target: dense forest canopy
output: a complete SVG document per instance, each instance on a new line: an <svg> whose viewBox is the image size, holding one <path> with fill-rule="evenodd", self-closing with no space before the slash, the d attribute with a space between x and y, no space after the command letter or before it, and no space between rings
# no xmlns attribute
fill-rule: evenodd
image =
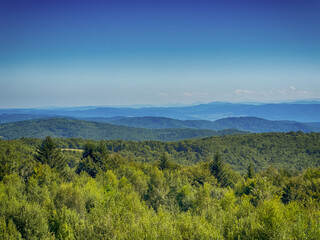
<svg viewBox="0 0 320 240"><path fill-rule="evenodd" d="M176 141L183 139L204 137L213 136L220 136L232 134L242 134L247 132L231 129L227 129L216 131L205 129L150 129L129 127L105 123L93 122L62 118L51 118L47 119L41 119L24 121L2 124L0 124L0 139L18 139L23 137L28 138L45 138L47 135L55 138L78 138L100 140L120 139L125 140L136 140L134 141L145 140Z"/></svg>
<svg viewBox="0 0 320 240"><path fill-rule="evenodd" d="M320 151L320 134L312 133L308 134L291 132L287 133L253 134L237 136L214 137L169 143L154 141L137 142L131 141L98 141L78 139L53 139L49 137L41 139L0 140L0 239L320 239L320 171L319 167Z"/></svg>
<svg viewBox="0 0 320 240"><path fill-rule="evenodd" d="M171 161L185 165L191 165L200 162L205 162L213 158L214 152L220 152L222 160L231 165L235 171L245 172L248 165L252 163L254 168L258 171L263 170L271 165L278 168L284 168L294 170L302 170L307 168L320 166L320 133L288 132L290 133L272 133L252 134L194 139L185 140L173 142L149 141L131 141L115 140L101 141L106 145L107 149L110 153L118 153L127 158L140 162L153 162L160 158L162 153L166 152ZM98 141L71 138L69 139L55 139L60 148L83 149L87 142L97 143ZM36 139L23 139L21 140L14 140L11 142L20 142L33 148L42 140Z"/></svg>

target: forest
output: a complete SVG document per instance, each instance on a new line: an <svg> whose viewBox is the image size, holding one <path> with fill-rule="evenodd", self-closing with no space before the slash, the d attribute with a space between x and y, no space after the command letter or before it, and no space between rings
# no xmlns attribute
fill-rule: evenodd
<svg viewBox="0 0 320 240"><path fill-rule="evenodd" d="M176 142L166 142L152 141L139 142L118 140L98 141L79 139L53 139L49 136L44 139L26 138L15 140L0 140L0 239L320 239L320 134L314 133L291 132L285 133L253 134L195 139Z"/></svg>
<svg viewBox="0 0 320 240"><path fill-rule="evenodd" d="M178 128L174 129L150 129L130 127L112 124L86 121L63 118L43 118L45 119L40 119L1 124L0 125L0 139L8 140L9 139L16 139L24 137L29 138L44 138L47 136L58 138L78 138L98 140L112 140L116 139L140 141L145 140L174 141L183 139L204 137L213 136L219 136L233 134L242 134L247 132L234 129L224 129L216 131L205 129L189 129L185 128L181 129Z"/></svg>

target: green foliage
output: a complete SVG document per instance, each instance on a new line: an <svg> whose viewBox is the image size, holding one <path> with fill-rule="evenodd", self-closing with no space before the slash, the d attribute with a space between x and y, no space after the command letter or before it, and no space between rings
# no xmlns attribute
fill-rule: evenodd
<svg viewBox="0 0 320 240"><path fill-rule="evenodd" d="M97 163L103 161L101 160L107 157L107 149L103 142L99 141L101 142L97 145L94 144L89 142L85 144L84 149L82 155L83 158L86 158L91 157L94 162Z"/></svg>
<svg viewBox="0 0 320 240"><path fill-rule="evenodd" d="M91 177L96 177L96 176L100 170L106 170L106 162L108 157L107 152L106 146L101 142L97 145L89 142L85 144L82 156L83 161L80 162L76 170L77 175L83 171L87 172Z"/></svg>
<svg viewBox="0 0 320 240"><path fill-rule="evenodd" d="M224 164L222 162L221 157L219 153L216 153L213 160L209 165L210 170L211 174L215 176L215 177L219 182L223 181L225 176L224 175Z"/></svg>
<svg viewBox="0 0 320 240"><path fill-rule="evenodd" d="M48 165L52 168L56 168L56 169L61 171L65 169L66 163L61 154L61 150L57 147L53 140L50 136L47 136L42 142L40 146L37 150L35 156L34 154L35 159L43 164L47 164Z"/></svg>
<svg viewBox="0 0 320 240"><path fill-rule="evenodd" d="M76 138L102 140L113 139L133 140L137 141L146 140L174 141L183 139L213 136L220 136L232 134L242 134L246 132L233 129L226 129L218 131L203 129L192 129L188 128L180 129L156 129L136 128L110 124L108 123L91 122L61 118L51 118L49 119L44 119L32 120L10 123L0 124L0 133L1 139L17 139L25 137L26 138L44 138L47 136L58 138Z"/></svg>
<svg viewBox="0 0 320 240"><path fill-rule="evenodd" d="M233 186L236 178L235 173L230 169L228 165L226 165L222 162L221 157L219 153L216 153L212 162L210 162L209 167L211 173L218 181L221 185L222 187Z"/></svg>
<svg viewBox="0 0 320 240"><path fill-rule="evenodd" d="M307 134L299 132L291 132L287 133L270 133L215 137L179 141L170 143L154 141L149 141L139 142L118 140L105 142L109 152L117 152L128 158L133 158L137 161L144 162L153 162L160 158L163 152L167 153L169 158L175 163L190 165L200 162L206 162L217 152L221 152L221 158L224 163L228 164L235 170L244 174L247 173L247 166L251 163L256 171L260 171L265 169L271 165L279 169L294 170L300 171L312 167L320 166L320 133L309 133Z"/></svg>
<svg viewBox="0 0 320 240"><path fill-rule="evenodd" d="M160 171L161 169L162 171L169 168L170 167L170 163L168 157L166 153L163 153L161 156L159 161L157 165Z"/></svg>
<svg viewBox="0 0 320 240"><path fill-rule="evenodd" d="M7 240L11 240L22 239L19 231L17 231L16 227L12 220L13 219L9 219L8 223L7 223L5 218L3 217L1 217L0 220L0 239Z"/></svg>
<svg viewBox="0 0 320 240"><path fill-rule="evenodd" d="M253 178L255 174L252 163L250 163L247 170L247 177L249 178Z"/></svg>
<svg viewBox="0 0 320 240"><path fill-rule="evenodd" d="M146 194L144 197L146 203L154 209L157 210L162 206L160 205L165 205L167 201L167 197L168 189L166 185L165 184L164 173L156 168L150 168L150 177L148 182L148 186Z"/></svg>
<svg viewBox="0 0 320 240"><path fill-rule="evenodd" d="M198 144L188 141L173 143L145 142L141 143L117 141L111 142L100 142L71 139L67 140L55 139L56 144L67 149L60 153L66 163L73 159L73 165L66 166L68 174L60 174L56 167L50 167L46 160L37 161L32 157L37 148L41 144L41 140L31 139L23 139L11 141L0 141L1 170L0 189L0 239L320 239L320 169L313 167L298 172L271 166L263 170L258 171L249 178L244 171L243 176L229 168L226 162L228 152L220 151L221 155L215 154L213 160L186 165L177 165L174 153L178 148L182 158L195 151L200 153L206 149L202 144L216 141L211 139L197 140ZM161 170L156 164L143 161L134 161L136 157L118 153L114 150L106 149L111 146L128 149L133 153L138 146L149 148L153 154L153 162L159 163L160 156L165 156ZM311 139L317 140L316 135L294 134L288 136L297 138L296 144L301 145L293 150L299 152L305 147L310 153L313 143L304 142ZM247 136L238 137L219 140L238 143L244 141L243 146L254 145L257 140ZM279 136L281 143L287 135L272 134L264 139L265 143L269 140ZM84 151L74 151L73 146L83 147ZM254 166L259 166L259 162L251 161ZM167 150L157 152L162 146ZM318 152L315 145L312 152ZM302 161L291 162L300 165ZM243 163L246 169L250 163ZM168 157L162 154L168 151ZM170 158L170 164L165 163ZM249 156L253 152L247 151Z"/></svg>

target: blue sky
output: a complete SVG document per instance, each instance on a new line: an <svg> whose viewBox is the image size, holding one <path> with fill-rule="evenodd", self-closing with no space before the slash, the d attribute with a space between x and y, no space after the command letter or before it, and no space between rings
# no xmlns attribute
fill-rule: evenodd
<svg viewBox="0 0 320 240"><path fill-rule="evenodd" d="M230 1L93 1L24 1L6 0L0 2L0 107L78 106L83 105L121 105L140 104L163 105L171 103L191 104L197 102L226 101L265 101L320 98L320 1Z"/></svg>

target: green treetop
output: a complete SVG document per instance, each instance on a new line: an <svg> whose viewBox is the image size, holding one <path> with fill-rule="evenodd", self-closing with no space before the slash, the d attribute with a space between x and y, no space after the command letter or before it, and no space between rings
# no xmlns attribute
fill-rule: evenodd
<svg viewBox="0 0 320 240"><path fill-rule="evenodd" d="M35 159L43 164L47 164L48 165L52 168L57 168L55 169L62 170L65 166L65 162L61 154L61 152L59 148L57 148L57 147L53 140L50 136L47 136L42 142L42 143L36 151L36 154L34 155Z"/></svg>

